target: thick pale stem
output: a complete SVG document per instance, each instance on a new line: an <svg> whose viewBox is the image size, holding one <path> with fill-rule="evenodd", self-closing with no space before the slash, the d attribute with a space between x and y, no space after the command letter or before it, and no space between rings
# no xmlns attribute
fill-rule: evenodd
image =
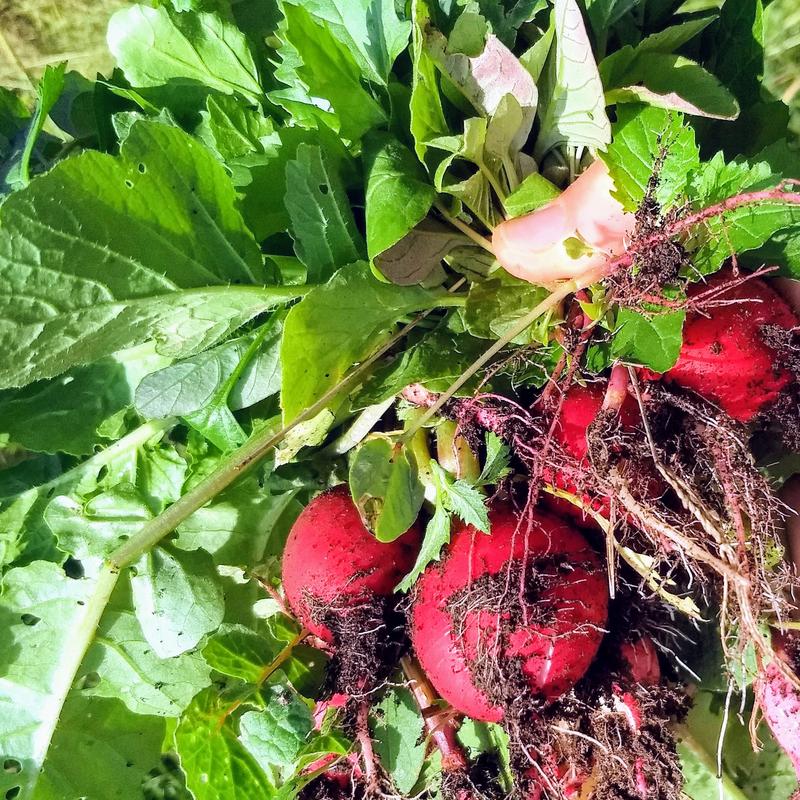
<svg viewBox="0 0 800 800"><path fill-rule="evenodd" d="M677 736L681 745L688 751L711 773L716 775L719 782L721 796L723 800L748 800L747 796L724 771L719 774L713 757L696 739L685 725L678 725L676 731Z"/></svg>
<svg viewBox="0 0 800 800"><path fill-rule="evenodd" d="M446 772L455 772L467 769L468 761L463 749L459 743L451 719L437 707L437 695L418 663L411 656L406 656L401 659L401 666L420 710L426 728L431 740L440 752L442 757L442 769Z"/></svg>

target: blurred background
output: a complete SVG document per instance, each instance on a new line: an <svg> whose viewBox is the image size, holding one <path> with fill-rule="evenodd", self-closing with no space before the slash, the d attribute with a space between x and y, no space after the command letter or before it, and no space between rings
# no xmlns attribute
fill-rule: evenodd
<svg viewBox="0 0 800 800"><path fill-rule="evenodd" d="M35 78L46 64L69 60L69 67L90 76L111 66L104 43L106 23L111 13L126 4L126 0L0 0L0 85L21 89L30 88L29 77ZM767 32L767 84L774 94L782 98L793 109L792 128L796 136L800 139L800 0L773 0L766 10Z"/></svg>

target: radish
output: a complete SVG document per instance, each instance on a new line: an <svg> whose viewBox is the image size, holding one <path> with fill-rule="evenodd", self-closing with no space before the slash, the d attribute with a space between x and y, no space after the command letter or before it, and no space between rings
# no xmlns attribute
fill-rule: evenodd
<svg viewBox="0 0 800 800"><path fill-rule="evenodd" d="M661 677L660 665L656 648L651 638L647 636L625 641L620 647L620 655L627 674L634 682L645 686L658 684Z"/></svg>
<svg viewBox="0 0 800 800"><path fill-rule="evenodd" d="M689 314L684 327L683 343L677 364L663 375L666 380L691 390L717 404L733 419L745 423L751 422L757 414L772 405L794 380L794 374L775 358L781 354L768 343L764 333L771 328L791 331L798 326L798 320L791 308L776 291L761 279L752 279L719 291L712 299L728 303ZM721 287L732 279L731 272L727 269L711 278L707 285L696 285L689 294L691 298Z"/></svg>
<svg viewBox="0 0 800 800"><path fill-rule="evenodd" d="M800 636L796 635L792 638L773 635L776 657L785 662L783 668L775 661L768 664L754 682L755 697L776 740L789 757L800 781L800 690L785 673L786 666L796 671L800 665Z"/></svg>
<svg viewBox="0 0 800 800"><path fill-rule="evenodd" d="M327 643L336 644L335 619L393 594L394 588L414 564L421 538L420 530L416 525L392 543L381 543L365 528L346 487L342 485L320 495L310 502L293 525L284 550L282 566L284 589L291 608L304 627Z"/></svg>
<svg viewBox="0 0 800 800"><path fill-rule="evenodd" d="M607 390L607 382L598 382L585 385L572 385L564 396L553 429L553 442L577 464L577 468L545 469L543 473L544 479L559 488L579 497L586 507L606 517L610 516L610 500L605 497L591 497L579 483L580 476L589 465L589 440L587 435L590 427L603 408ZM632 397L626 396L619 409L619 419L623 427L632 427L639 419L638 409ZM584 520L588 517L583 510L567 500L556 497L548 501L553 510Z"/></svg>
<svg viewBox="0 0 800 800"><path fill-rule="evenodd" d="M614 184L604 163L598 159L558 197L547 205L527 215L501 223L493 230L492 247L497 260L512 275L535 284L549 284L556 280L573 278L603 265L608 258L621 255L635 227L635 215L626 212L613 196Z"/></svg>
<svg viewBox="0 0 800 800"><path fill-rule="evenodd" d="M439 694L461 712L481 721L497 721L503 718L505 705L520 701L519 692L546 699L557 697L570 689L584 675L601 642L608 608L606 571L584 537L568 523L538 511L522 519L506 506L496 506L490 511L491 535L482 534L469 525L457 529L442 561L429 567L418 583L411 613L411 635L416 654Z"/></svg>

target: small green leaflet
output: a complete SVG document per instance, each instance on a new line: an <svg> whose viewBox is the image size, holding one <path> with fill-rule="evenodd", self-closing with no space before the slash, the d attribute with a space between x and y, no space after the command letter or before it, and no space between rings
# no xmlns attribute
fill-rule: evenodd
<svg viewBox="0 0 800 800"><path fill-rule="evenodd" d="M497 483L510 473L510 448L492 431L486 433L485 439L486 447L486 459L481 473L478 479L478 485L492 485Z"/></svg>
<svg viewBox="0 0 800 800"><path fill-rule="evenodd" d="M294 774L299 757L313 726L310 708L289 689L269 687L265 690L264 705L262 711L251 711L242 715L239 724L240 731L239 739L268 775L273 772L278 780L286 780Z"/></svg>
<svg viewBox="0 0 800 800"><path fill-rule="evenodd" d="M408 591L413 585L428 565L440 558L441 549L450 541L452 514L460 517L466 524L474 526L478 530L488 534L490 530L490 525L484 495L467 480L454 480L433 458L428 465L436 490L435 511L426 528L422 546L413 568L397 587L397 591Z"/></svg>
<svg viewBox="0 0 800 800"><path fill-rule="evenodd" d="M645 366L657 372L664 372L672 367L677 361L682 343L682 333L685 316L685 311L656 312L646 315L627 308L620 308L617 318L617 331L612 342L612 356L632 364Z"/></svg>
<svg viewBox="0 0 800 800"><path fill-rule="evenodd" d="M424 498L424 488L418 477L417 465L412 452L407 448L385 436L375 435L367 440L353 452L350 461L348 481L353 500L365 525L379 541L388 542L395 540L409 529L415 522Z"/></svg>
<svg viewBox="0 0 800 800"><path fill-rule="evenodd" d="M66 62L56 65L47 65L37 88L37 105L33 116L30 121L24 147L18 162L13 165L5 177L5 181L13 188L18 188L15 183L25 187L30 181L31 159L38 138L41 133L50 112L63 91Z"/></svg>
<svg viewBox="0 0 800 800"><path fill-rule="evenodd" d="M480 531L488 534L490 529L485 497L482 493L466 480L453 480L449 474L442 469L436 461L432 460L429 465L438 489L441 493L441 502L447 510L461 518L467 525L471 525Z"/></svg>
<svg viewBox="0 0 800 800"><path fill-rule="evenodd" d="M418 287L399 287L382 283L372 276L367 265L362 263L343 268L325 285L315 289L289 311L285 322L281 353L283 380L281 400L285 420L290 420L311 405L340 380L354 363L361 360L376 349L400 317L405 314L430 308L446 301L433 293Z"/></svg>
<svg viewBox="0 0 800 800"><path fill-rule="evenodd" d="M411 589L428 565L440 558L441 550L450 541L451 529L451 516L437 496L437 501L435 511L426 528L422 545L413 568L396 587L396 591L406 592Z"/></svg>
<svg viewBox="0 0 800 800"><path fill-rule="evenodd" d="M203 656L210 666L217 672L255 685L261 680L264 670L284 649L298 632L288 624L274 623L263 630L255 630L242 624L223 624L209 639L202 650Z"/></svg>
<svg viewBox="0 0 800 800"><path fill-rule="evenodd" d="M162 87L172 81L183 85L186 92L199 87L203 94L213 90L226 94L237 93L258 105L263 95L258 73L245 36L231 23L212 13L197 12L179 13L167 5L156 8L135 5L117 12L111 19L108 30L108 46L132 86L141 88Z"/></svg>
<svg viewBox="0 0 800 800"><path fill-rule="evenodd" d="M507 196L504 202L504 207L508 218L514 218L529 213L544 205L559 195L560 191L557 187L539 173L535 172L527 176L511 194Z"/></svg>

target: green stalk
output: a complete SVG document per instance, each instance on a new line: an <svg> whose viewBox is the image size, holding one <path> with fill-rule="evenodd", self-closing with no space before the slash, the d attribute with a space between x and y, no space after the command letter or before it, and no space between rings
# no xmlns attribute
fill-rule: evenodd
<svg viewBox="0 0 800 800"><path fill-rule="evenodd" d="M601 270L594 270L583 275L563 283L552 293L524 316L462 373L425 413L415 420L404 433L402 440L404 444L411 440L417 430L429 422L465 383L507 345L521 334L540 317L560 304L566 297L591 285L604 276Z"/></svg>
<svg viewBox="0 0 800 800"><path fill-rule="evenodd" d="M269 428L255 433L247 442L224 459L213 472L159 515L144 525L141 530L112 552L108 559L108 565L118 570L133 563L192 514L202 507L255 465L287 437L289 433L302 423L313 418L327 407L341 392L357 383L372 367L377 361L434 309L433 307L421 313L416 319L399 330L367 359L323 395L320 399L277 432ZM436 299L436 307L458 305L452 301L460 299L446 295Z"/></svg>

